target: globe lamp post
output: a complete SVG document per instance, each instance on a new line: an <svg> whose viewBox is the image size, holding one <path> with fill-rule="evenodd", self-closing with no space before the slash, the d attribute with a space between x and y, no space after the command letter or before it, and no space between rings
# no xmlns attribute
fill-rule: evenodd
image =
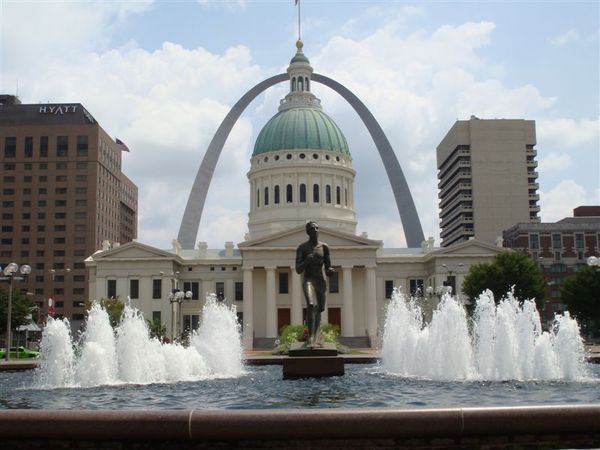
<svg viewBox="0 0 600 450"><path fill-rule="evenodd" d="M12 262L6 266L3 271L4 277L1 277L0 280L9 280L9 289L7 313L6 338L6 347L5 358L8 362L10 358L11 338L11 326L12 302L13 284L14 280L24 280L31 272L31 268L29 265L25 264L19 267L17 263ZM20 272L20 276L18 276Z"/></svg>

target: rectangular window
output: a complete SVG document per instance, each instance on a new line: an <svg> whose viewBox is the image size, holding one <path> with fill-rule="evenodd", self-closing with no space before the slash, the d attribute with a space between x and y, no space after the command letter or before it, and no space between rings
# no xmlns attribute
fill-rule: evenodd
<svg viewBox="0 0 600 450"><path fill-rule="evenodd" d="M59 170L67 170L68 166L66 162L57 162L56 165L56 169Z"/></svg>
<svg viewBox="0 0 600 450"><path fill-rule="evenodd" d="M387 299L391 299L394 287L394 284L393 280L385 280L385 298Z"/></svg>
<svg viewBox="0 0 600 450"><path fill-rule="evenodd" d="M235 300L238 301L243 301L243 283L241 282L235 282Z"/></svg>
<svg viewBox="0 0 600 450"><path fill-rule="evenodd" d="M552 236L552 248L556 250L561 250L562 248L562 235L558 233L553 233Z"/></svg>
<svg viewBox="0 0 600 450"><path fill-rule="evenodd" d="M81 136L77 136L77 156L80 157L84 157L88 156L88 136L86 135L79 135Z"/></svg>
<svg viewBox="0 0 600 450"><path fill-rule="evenodd" d="M16 156L16 137L5 137L4 156L6 158L15 158Z"/></svg>
<svg viewBox="0 0 600 450"><path fill-rule="evenodd" d="M80 283L81 282L85 282L85 275L74 275L73 277L73 281L76 282Z"/></svg>
<svg viewBox="0 0 600 450"><path fill-rule="evenodd" d="M162 279L154 279L153 282L153 289L152 298L155 299L160 299L162 296Z"/></svg>
<svg viewBox="0 0 600 450"><path fill-rule="evenodd" d="M339 273L336 271L330 276L328 280L329 280L328 285L329 283L329 292L332 293L338 293L339 291Z"/></svg>
<svg viewBox="0 0 600 450"><path fill-rule="evenodd" d="M76 295L84 295L85 291L85 288L73 288L73 294Z"/></svg>
<svg viewBox="0 0 600 450"><path fill-rule="evenodd" d="M110 280L107 280L107 297L110 298L116 298L117 295L116 290L116 280L112 279L108 279Z"/></svg>
<svg viewBox="0 0 600 450"><path fill-rule="evenodd" d="M289 292L289 277L287 272L279 272L279 293L282 294L288 294Z"/></svg>
<svg viewBox="0 0 600 450"><path fill-rule="evenodd" d="M129 290L129 294L130 298L134 299L138 299L139 297L139 280L137 279L131 279L130 282Z"/></svg>
<svg viewBox="0 0 600 450"><path fill-rule="evenodd" d="M529 246L530 250L539 250L539 234L535 233L531 233L529 236Z"/></svg>
<svg viewBox="0 0 600 450"><path fill-rule="evenodd" d="M422 296L423 294L423 280L421 279L410 279L409 282L410 292L411 296Z"/></svg>
<svg viewBox="0 0 600 450"><path fill-rule="evenodd" d="M55 200L55 206L58 207L66 207L67 203L67 201L65 200Z"/></svg>
<svg viewBox="0 0 600 450"><path fill-rule="evenodd" d="M579 233L575 234L575 246L577 250L583 250L584 248L584 234L582 233Z"/></svg>
<svg viewBox="0 0 600 450"><path fill-rule="evenodd" d="M59 157L64 157L68 156L68 136L57 136L56 147L56 156Z"/></svg>
<svg viewBox="0 0 600 450"><path fill-rule="evenodd" d="M13 163L5 163L4 166L4 170L9 171L15 170L15 164Z"/></svg>
<svg viewBox="0 0 600 450"><path fill-rule="evenodd" d="M75 206L78 207L83 207L87 206L87 200L85 199L79 199L75 201Z"/></svg>
<svg viewBox="0 0 600 450"><path fill-rule="evenodd" d="M60 195L65 194L67 194L67 188L63 187L59 187L55 189L55 193Z"/></svg>
<svg viewBox="0 0 600 450"><path fill-rule="evenodd" d="M224 292L224 282L217 282L215 283L216 287L216 295L218 300L224 300L225 297Z"/></svg>
<svg viewBox="0 0 600 450"><path fill-rule="evenodd" d="M42 158L48 157L48 136L41 136L40 139L40 157L44 157Z"/></svg>
<svg viewBox="0 0 600 450"><path fill-rule="evenodd" d="M26 137L25 136L24 155L27 159L33 157L33 137L30 136Z"/></svg>
<svg viewBox="0 0 600 450"><path fill-rule="evenodd" d="M161 322L161 311L152 311L152 318L153 322Z"/></svg>
<svg viewBox="0 0 600 450"><path fill-rule="evenodd" d="M67 176L65 175L57 175L55 178L56 182L66 182L67 180Z"/></svg>
<svg viewBox="0 0 600 450"><path fill-rule="evenodd" d="M192 295L191 299L193 300L197 300L200 298L199 295L199 283L197 282L184 282L183 284L183 288L184 292L192 291Z"/></svg>

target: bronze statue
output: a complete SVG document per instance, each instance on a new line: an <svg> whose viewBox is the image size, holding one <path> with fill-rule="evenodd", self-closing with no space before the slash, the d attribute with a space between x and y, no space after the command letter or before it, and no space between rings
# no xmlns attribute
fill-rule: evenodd
<svg viewBox="0 0 600 450"><path fill-rule="evenodd" d="M308 345L313 347L316 343L316 336L320 326L321 314L324 311L326 303L326 283L324 275L330 276L336 271L331 267L330 254L328 245L318 240L318 232L319 228L317 223L311 221L306 224L306 232L309 237L308 241L303 243L298 246L296 254L296 272L302 275L302 285L307 307L306 315L306 319L309 335Z"/></svg>

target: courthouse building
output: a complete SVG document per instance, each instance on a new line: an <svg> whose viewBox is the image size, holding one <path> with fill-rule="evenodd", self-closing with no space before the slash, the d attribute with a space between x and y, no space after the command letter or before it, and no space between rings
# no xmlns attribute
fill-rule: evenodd
<svg viewBox="0 0 600 450"><path fill-rule="evenodd" d="M329 279L326 310L322 321L340 325L342 336L375 346L378 334L383 325L385 305L395 288L419 297L432 306L439 299L440 287L448 285L457 293L461 291L462 282L471 265L489 260L504 249L471 239L449 248L435 248L431 237L418 248L384 248L383 242L355 232L357 224L354 197L355 170L348 144L341 129L323 110L320 100L311 92L311 77L313 70L299 43L298 50L288 66L289 92L281 102L277 113L267 123L258 135L250 162L248 181L251 202L246 239L240 243L226 242L223 249L208 249L205 242L199 242L195 249L185 249L175 240L170 250L160 250L136 241L112 248L108 245L85 261L90 271L90 294L95 299L116 296L127 298L149 319L157 319L166 324L170 335L178 336L183 330L197 328L206 294L211 293L236 307L243 330L245 348L271 345L283 325L303 323L304 303L300 277L295 271L296 247L307 239L305 224L308 219L320 224L320 240L329 244L335 275ZM176 290L190 293L190 297L174 301Z"/></svg>

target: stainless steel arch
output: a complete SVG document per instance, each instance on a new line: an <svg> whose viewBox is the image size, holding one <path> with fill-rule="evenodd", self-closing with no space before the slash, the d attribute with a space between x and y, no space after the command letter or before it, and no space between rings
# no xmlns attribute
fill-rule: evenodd
<svg viewBox="0 0 600 450"><path fill-rule="evenodd" d="M193 184L179 229L178 240L184 249L193 249L208 191L215 168L226 140L236 122L249 103L261 93L273 85L289 80L288 75L284 73L269 78L259 83L242 96L223 120L207 149ZM390 181L403 227L408 247L419 247L424 239L422 228L409 188L399 163L387 137L374 117L368 109L352 92L336 81L325 76L313 73L312 79L333 89L350 103L366 126L378 150Z"/></svg>

